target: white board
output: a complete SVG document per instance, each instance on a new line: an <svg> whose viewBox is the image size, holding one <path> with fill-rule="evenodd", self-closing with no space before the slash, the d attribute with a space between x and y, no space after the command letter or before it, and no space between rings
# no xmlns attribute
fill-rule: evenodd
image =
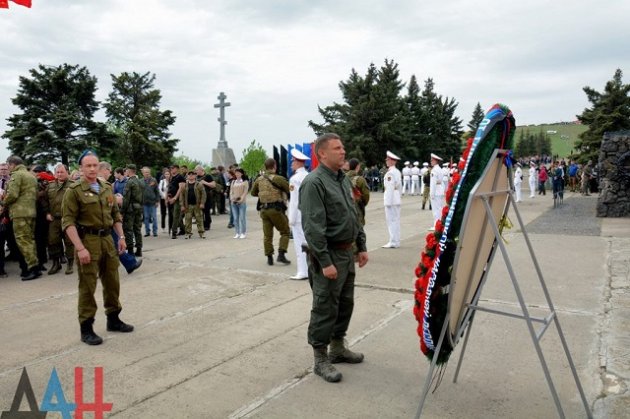
<svg viewBox="0 0 630 419"><path fill-rule="evenodd" d="M510 171L503 163L504 157L507 151L496 149L477 183L470 192L463 217L452 270L449 294L449 331L448 335L453 348L461 336L463 323L466 319L467 305L472 302L481 282L488 261L493 251L495 235L489 221L481 195L490 194L487 198L491 208L494 219L498 223L507 211L510 186Z"/></svg>

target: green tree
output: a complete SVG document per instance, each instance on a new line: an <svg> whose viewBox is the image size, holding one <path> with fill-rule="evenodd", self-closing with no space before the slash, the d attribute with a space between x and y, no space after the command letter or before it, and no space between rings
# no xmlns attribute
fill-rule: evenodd
<svg viewBox="0 0 630 419"><path fill-rule="evenodd" d="M479 126L483 119L485 115L481 106L479 102L476 105L471 117L471 120L468 122L467 126L469 130L467 136L468 137L474 137Z"/></svg>
<svg viewBox="0 0 630 419"><path fill-rule="evenodd" d="M387 149L398 151L405 147L405 123L404 104L399 95L404 83L400 81L398 65L391 60L385 60L385 64L378 69L373 63L369 66L365 76L361 76L353 69L348 80L338 83L345 103L341 104L335 103L324 108L318 108L324 123L320 125L309 120L309 126L319 135L325 132L336 132L342 137L348 157L355 157L365 162L369 165L382 162Z"/></svg>
<svg viewBox="0 0 630 419"><path fill-rule="evenodd" d="M174 156L171 160L173 164L176 164L180 166L185 166L189 169L194 169L197 165L201 165L205 169L207 165L203 162L199 160L190 157L183 154L178 155L180 156Z"/></svg>
<svg viewBox="0 0 630 419"><path fill-rule="evenodd" d="M254 179L258 174L259 171L264 168L264 163L268 156L264 148L255 140L252 141L247 148L243 150L243 157L239 166L244 170L250 179Z"/></svg>
<svg viewBox="0 0 630 419"><path fill-rule="evenodd" d="M170 128L175 122L176 118L170 110L160 110L161 93L159 89L154 88L155 75L148 72L143 74L123 72L120 76L111 75L113 89L104 105L109 123L114 127L119 134L117 145L114 154L114 159L134 163L140 166L154 166L158 167L168 165L175 151L179 140L171 138Z"/></svg>
<svg viewBox="0 0 630 419"><path fill-rule="evenodd" d="M584 163L590 160L597 162L603 136L605 132L610 132L630 129L630 85L622 83L622 70L617 69L612 79L606 83L603 94L588 86L583 88L592 107L584 109L581 115L576 115L581 124L588 125L588 130L580 134L575 146L579 153L578 161Z"/></svg>
<svg viewBox="0 0 630 419"><path fill-rule="evenodd" d="M99 107L99 103L95 99L97 80L85 67L73 66L66 63L56 67L39 64L37 69L30 69L30 77L20 77L17 95L11 101L23 112L7 118L9 128L1 137L8 139L8 147L12 153L23 157L27 163L51 164L60 161L67 165L74 160L87 148L93 148L100 154L107 154L115 140L104 124L93 121L94 114Z"/></svg>

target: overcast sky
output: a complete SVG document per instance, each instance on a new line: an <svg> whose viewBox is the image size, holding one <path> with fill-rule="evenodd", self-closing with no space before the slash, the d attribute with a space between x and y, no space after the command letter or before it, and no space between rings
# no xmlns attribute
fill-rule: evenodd
<svg viewBox="0 0 630 419"><path fill-rule="evenodd" d="M477 102L485 109L501 101L512 109L518 125L572 120L589 104L581 88L589 85L600 92L618 67L623 70L626 84L630 76L630 0L558 0L484 1L460 0L168 0L34 0L31 10L11 3L9 9L0 9L0 134L7 130L6 119L18 111L9 100L16 95L19 78L40 63L55 66L65 63L84 65L98 80L97 100L104 101L111 88L111 75L123 72L153 72L162 95L161 108L172 110L177 119L171 133L180 140L178 152L209 163L219 137L218 110L212 107L223 90L232 106L226 109L228 143L240 160L243 149L255 138L270 152L272 145L311 141L315 136L306 123L311 119L320 121L317 107L341 100L338 82L347 79L353 67L363 75L371 62L380 67L386 57L397 62L405 83L413 73L421 82L432 76L437 93L454 98L459 102L458 113L466 125ZM0 158L7 158L6 139L0 143Z"/></svg>

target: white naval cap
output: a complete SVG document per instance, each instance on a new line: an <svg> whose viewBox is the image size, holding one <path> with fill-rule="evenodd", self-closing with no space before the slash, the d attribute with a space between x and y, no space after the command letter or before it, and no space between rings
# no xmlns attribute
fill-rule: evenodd
<svg viewBox="0 0 630 419"><path fill-rule="evenodd" d="M400 157L399 157L390 151L387 151L386 154L387 158L389 158L395 160L400 160Z"/></svg>
<svg viewBox="0 0 630 419"><path fill-rule="evenodd" d="M434 160L442 161L443 159L437 155L433 153L431 153L431 159L436 159Z"/></svg>
<svg viewBox="0 0 630 419"><path fill-rule="evenodd" d="M446 162L442 164L443 167L447 167L450 165L448 164L450 163Z"/></svg>
<svg viewBox="0 0 630 419"><path fill-rule="evenodd" d="M292 149L291 152L292 157L297 160L303 161L310 160L310 158L303 153L297 149Z"/></svg>
<svg viewBox="0 0 630 419"><path fill-rule="evenodd" d="M418 160L417 162L416 160L413 164L414 166L418 166L419 164Z"/></svg>
<svg viewBox="0 0 630 419"><path fill-rule="evenodd" d="M406 165L410 165L410 161L405 161L404 165L405 164Z"/></svg>
<svg viewBox="0 0 630 419"><path fill-rule="evenodd" d="M423 166L428 167L429 165L429 163L427 162L423 162Z"/></svg>

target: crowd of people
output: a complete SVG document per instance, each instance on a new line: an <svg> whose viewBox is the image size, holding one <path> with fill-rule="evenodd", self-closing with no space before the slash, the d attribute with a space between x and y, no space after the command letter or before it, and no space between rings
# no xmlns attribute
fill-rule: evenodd
<svg viewBox="0 0 630 419"><path fill-rule="evenodd" d="M111 184L113 195L119 207L128 251L120 255L120 261L130 274L141 266L143 241L165 233L173 239L181 237L190 240L193 236L193 221L200 239L204 239L211 226L213 214L229 214L228 228L235 228L235 238L245 238L247 233L246 216L248 191L252 188L244 170L235 165L225 168L221 166L207 170L199 165L193 168L174 164L154 176L150 167L142 167L139 172L135 164L114 168L108 162L100 161L98 177ZM74 274L75 250L72 243L61 229L63 196L71 184L79 182L82 174L80 169L70 172L67 166L59 163L50 170L41 165L32 165L28 169L19 156L10 156L6 163L0 164L0 277L8 277L4 268L7 261L16 261L20 267L20 276L25 281L39 278L45 272L53 276L65 267L64 274ZM116 246L118 241L114 233L113 238Z"/></svg>

